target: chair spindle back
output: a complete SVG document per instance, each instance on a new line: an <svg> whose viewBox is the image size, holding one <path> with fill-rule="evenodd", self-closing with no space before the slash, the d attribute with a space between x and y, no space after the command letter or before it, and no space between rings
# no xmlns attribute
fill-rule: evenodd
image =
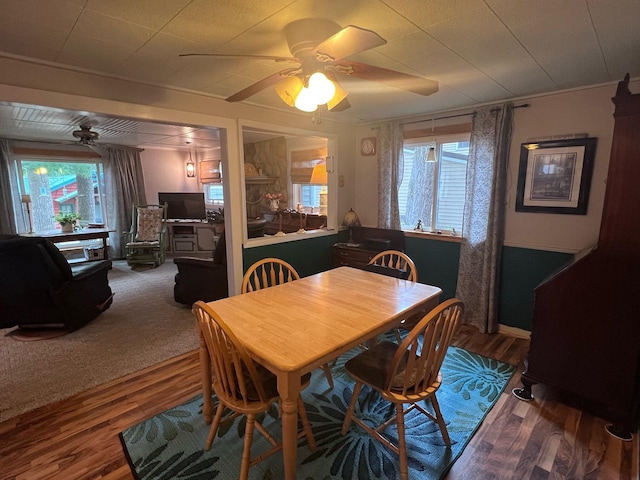
<svg viewBox="0 0 640 480"><path fill-rule="evenodd" d="M266 288L280 284L300 279L300 277L292 265L285 261L277 258L270 257L260 260L252 265L245 274L242 284L241 292L246 293Z"/></svg>
<svg viewBox="0 0 640 480"><path fill-rule="evenodd" d="M436 382L450 342L460 322L464 309L463 303L457 299L453 298L442 303L426 315L413 328L400 345L391 363L385 384L385 389L407 395L418 394L427 390Z"/></svg>

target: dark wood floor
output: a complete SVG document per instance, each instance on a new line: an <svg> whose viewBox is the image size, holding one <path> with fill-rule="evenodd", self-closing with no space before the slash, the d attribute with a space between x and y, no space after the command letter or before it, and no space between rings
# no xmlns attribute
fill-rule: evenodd
<svg viewBox="0 0 640 480"><path fill-rule="evenodd" d="M43 479L132 479L117 435L121 431L149 417L190 398L200 391L197 352L191 352L141 371L94 388L57 403L43 407L0 424L0 479L32 480ZM520 402L510 395L511 387L519 385L518 373L447 476L447 480L471 479L475 480L504 479L638 480L638 437L632 442L620 442L604 432L605 421L557 402L552 391L542 386L534 387L536 402ZM457 335L454 344L480 354L518 365L520 370L528 348L528 341L499 334L484 335L465 325Z"/></svg>

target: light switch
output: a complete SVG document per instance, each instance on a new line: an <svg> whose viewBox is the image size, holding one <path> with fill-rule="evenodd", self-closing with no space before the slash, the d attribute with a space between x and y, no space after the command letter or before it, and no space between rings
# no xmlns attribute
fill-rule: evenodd
<svg viewBox="0 0 640 480"><path fill-rule="evenodd" d="M344 175L340 175L339 178L339 187L344 187Z"/></svg>

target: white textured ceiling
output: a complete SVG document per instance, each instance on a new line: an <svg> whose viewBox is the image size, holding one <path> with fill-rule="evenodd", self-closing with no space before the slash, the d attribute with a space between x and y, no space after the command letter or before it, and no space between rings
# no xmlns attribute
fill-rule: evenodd
<svg viewBox="0 0 640 480"><path fill-rule="evenodd" d="M350 110L324 113L339 120L357 123L440 111L571 88L616 81L629 72L632 78L640 76L640 0L177 0L0 0L0 52L160 85L176 87L224 98L284 68L282 63L236 58L178 57L180 53L217 53L290 56L282 30L288 23L301 18L326 18L342 26L353 25L375 31L388 43L351 58L357 61L439 81L439 92L425 97L371 82L339 77L341 85L349 92ZM270 87L244 102L280 109L289 109ZM0 135L10 132L12 113L0 114Z"/></svg>

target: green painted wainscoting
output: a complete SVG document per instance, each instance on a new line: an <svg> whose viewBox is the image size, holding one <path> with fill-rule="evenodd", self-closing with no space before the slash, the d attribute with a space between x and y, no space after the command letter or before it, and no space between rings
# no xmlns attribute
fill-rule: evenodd
<svg viewBox="0 0 640 480"><path fill-rule="evenodd" d="M499 322L504 325L530 331L532 318L535 287L574 259L572 254L505 246L502 252L502 262L500 286ZM460 243L427 238L405 237L405 251L416 263L419 282L439 286L443 291L443 300L454 297L456 289L460 249ZM290 262L302 277L314 274L332 268L332 247L335 242L347 240L343 231L338 235L309 238L297 241L243 249L244 272L255 262L265 257L276 257Z"/></svg>
<svg viewBox="0 0 640 480"><path fill-rule="evenodd" d="M505 246L502 252L499 304L499 324L531 331L535 288L547 278L573 260L573 254ZM457 281L460 247L459 243L412 237L405 237L405 251L414 261L418 270L419 282L439 286L443 291L443 300L455 296Z"/></svg>
<svg viewBox="0 0 640 480"><path fill-rule="evenodd" d="M301 277L305 277L319 272L328 270L332 268L332 245L337 242L337 235L328 235L330 236L312 237L295 241L249 248L243 249L243 271L246 272L249 267L254 263L264 258L271 257L279 258L288 262L294 267Z"/></svg>
<svg viewBox="0 0 640 480"><path fill-rule="evenodd" d="M566 265L573 261L573 254L505 246L502 251L502 264L500 281L499 318L499 323L505 325L531 331L532 325L533 308L535 296L535 288L546 279Z"/></svg>
<svg viewBox="0 0 640 480"><path fill-rule="evenodd" d="M457 281L460 247L459 242L443 241L435 239L411 237L405 236L405 252L416 264L419 282L440 287L443 291L441 300L445 300L455 296Z"/></svg>

